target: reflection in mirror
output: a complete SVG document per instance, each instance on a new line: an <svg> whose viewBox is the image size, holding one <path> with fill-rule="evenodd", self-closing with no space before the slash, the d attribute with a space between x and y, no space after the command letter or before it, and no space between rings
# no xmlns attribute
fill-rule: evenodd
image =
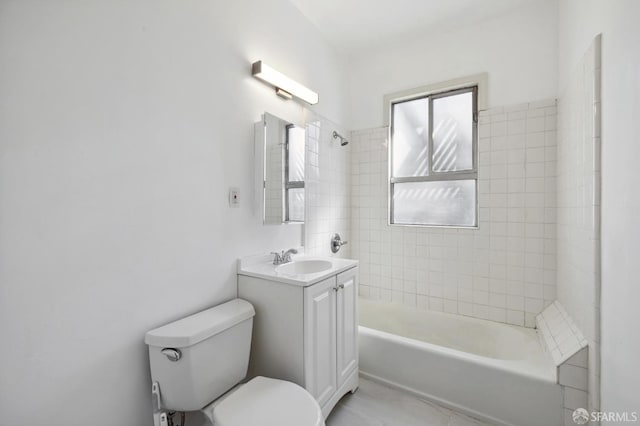
<svg viewBox="0 0 640 426"><path fill-rule="evenodd" d="M299 223L304 222L305 186L304 180L305 172L305 129L265 112L262 123L256 124L256 155L261 159L261 164L257 164L262 170L259 192L262 194L263 220L264 224Z"/></svg>
<svg viewBox="0 0 640 426"><path fill-rule="evenodd" d="M304 222L304 201L305 191L304 184L305 162L305 129L298 127L289 124L286 128L285 156L286 160L285 167L285 221L290 222Z"/></svg>

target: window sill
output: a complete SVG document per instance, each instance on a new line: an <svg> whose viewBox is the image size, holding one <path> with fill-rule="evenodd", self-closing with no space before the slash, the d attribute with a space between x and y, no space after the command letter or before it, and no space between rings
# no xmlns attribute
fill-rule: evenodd
<svg viewBox="0 0 640 426"><path fill-rule="evenodd" d="M399 227L422 228L426 228L449 229L460 229L477 230L481 229L479 225L472 226L452 225L437 225L415 224L400 224L387 222L387 225L393 227Z"/></svg>

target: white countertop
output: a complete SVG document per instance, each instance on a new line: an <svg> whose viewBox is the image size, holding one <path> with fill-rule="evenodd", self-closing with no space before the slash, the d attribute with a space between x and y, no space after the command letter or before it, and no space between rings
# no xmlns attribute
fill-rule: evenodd
<svg viewBox="0 0 640 426"><path fill-rule="evenodd" d="M237 275L243 275L304 287L309 286L337 274L357 266L358 262L357 260L332 257L321 257L301 255L293 255L293 262L305 260L324 260L332 263L332 267L326 270L316 273L308 274L292 275L280 273L276 270L277 266L273 264L273 255L259 255L238 259Z"/></svg>

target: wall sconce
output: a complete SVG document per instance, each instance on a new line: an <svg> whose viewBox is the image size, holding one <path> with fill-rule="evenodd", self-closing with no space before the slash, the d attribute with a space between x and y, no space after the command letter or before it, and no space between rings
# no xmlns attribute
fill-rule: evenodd
<svg viewBox="0 0 640 426"><path fill-rule="evenodd" d="M315 92L269 66L262 61L258 61L252 64L252 75L257 78L275 87L277 96L287 99L298 98L306 102L311 105L317 104L319 99L318 93Z"/></svg>

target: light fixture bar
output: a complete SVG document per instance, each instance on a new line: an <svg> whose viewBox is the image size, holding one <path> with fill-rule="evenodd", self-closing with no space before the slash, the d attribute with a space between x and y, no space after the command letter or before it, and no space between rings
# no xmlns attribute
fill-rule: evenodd
<svg viewBox="0 0 640 426"><path fill-rule="evenodd" d="M278 93L277 88L304 101L311 105L318 104L318 94L308 88L269 66L262 61L258 61L252 64L252 75L257 78L269 84L273 85Z"/></svg>

